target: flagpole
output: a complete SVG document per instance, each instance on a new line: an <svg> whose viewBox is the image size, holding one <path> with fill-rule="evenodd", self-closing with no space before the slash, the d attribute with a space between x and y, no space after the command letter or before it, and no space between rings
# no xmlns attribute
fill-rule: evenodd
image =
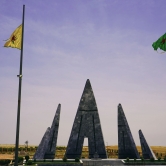
<svg viewBox="0 0 166 166"><path fill-rule="evenodd" d="M23 9L22 22L22 31L21 46L20 61L20 66L19 75L16 76L19 77L19 83L18 96L18 100L17 115L17 119L16 134L15 150L15 162L14 166L18 166L18 156L19 140L19 136L20 120L20 115L21 99L21 93L22 77L22 69L23 53L23 44L24 28L24 19L25 5L23 5Z"/></svg>

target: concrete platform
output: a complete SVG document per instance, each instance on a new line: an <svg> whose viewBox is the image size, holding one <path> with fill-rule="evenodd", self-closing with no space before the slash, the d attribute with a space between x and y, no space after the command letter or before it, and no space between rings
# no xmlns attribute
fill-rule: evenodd
<svg viewBox="0 0 166 166"><path fill-rule="evenodd" d="M83 163L83 166L118 166L116 165L121 166L125 166L126 165L127 166L127 164L125 164L121 161L124 159L99 159L95 160L91 159L81 159ZM156 166L162 166L160 165L153 165L153 163L151 163L151 165ZM137 166L135 165L129 165L132 166Z"/></svg>
<svg viewBox="0 0 166 166"><path fill-rule="evenodd" d="M121 159L101 159L103 160L99 159L95 160L91 159L93 160L89 159L81 159L83 163L83 166L114 166L115 165L124 166L123 161L122 163Z"/></svg>

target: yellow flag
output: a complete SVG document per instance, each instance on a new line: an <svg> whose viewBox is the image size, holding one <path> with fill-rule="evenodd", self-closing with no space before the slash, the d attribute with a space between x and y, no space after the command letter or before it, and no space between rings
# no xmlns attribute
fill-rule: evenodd
<svg viewBox="0 0 166 166"><path fill-rule="evenodd" d="M17 28L12 34L5 44L4 47L8 47L17 48L21 50L21 46L22 32L22 24L18 27Z"/></svg>

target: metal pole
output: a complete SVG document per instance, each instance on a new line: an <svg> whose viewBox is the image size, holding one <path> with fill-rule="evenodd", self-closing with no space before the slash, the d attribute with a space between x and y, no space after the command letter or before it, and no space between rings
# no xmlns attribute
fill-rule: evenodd
<svg viewBox="0 0 166 166"><path fill-rule="evenodd" d="M21 99L21 93L22 77L22 69L23 53L23 42L24 26L24 17L25 5L23 5L23 9L22 24L22 31L21 46L20 61L20 68L19 75L16 76L19 77L19 83L18 96L18 100L17 115L17 121L16 132L16 136L15 151L15 164L13 165L18 166L18 155L19 139L19 135L20 119L20 115Z"/></svg>

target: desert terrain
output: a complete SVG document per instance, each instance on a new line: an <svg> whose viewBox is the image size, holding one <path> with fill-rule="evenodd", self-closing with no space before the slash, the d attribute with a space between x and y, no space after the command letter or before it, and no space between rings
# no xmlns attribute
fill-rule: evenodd
<svg viewBox="0 0 166 166"><path fill-rule="evenodd" d="M1 144L0 145L0 159L13 159L14 157L14 149L15 145L11 144L5 144L7 145ZM24 145L20 145L19 148L19 156L22 156L29 155L31 159L36 152L37 146L33 145L28 145L28 147L27 147ZM152 151L153 151L157 158L159 157L164 158L164 157L166 154L166 146L151 146ZM116 145L109 145L111 146L106 146L106 150L108 155L108 158L118 158L118 146ZM56 158L63 158L63 157L65 153L66 147L64 146L57 146L56 151L55 159ZM82 152L82 158L88 158L88 147L86 146L84 146ZM137 146L137 149L141 157L142 154L142 151L140 146Z"/></svg>

